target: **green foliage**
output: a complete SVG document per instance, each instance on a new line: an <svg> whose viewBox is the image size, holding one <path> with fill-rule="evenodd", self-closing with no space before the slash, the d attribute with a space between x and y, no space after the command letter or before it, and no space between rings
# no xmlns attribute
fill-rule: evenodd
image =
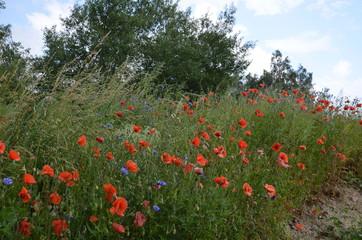
<svg viewBox="0 0 362 240"><path fill-rule="evenodd" d="M6 146L5 153L0 155L0 179L7 177L13 178L13 185L0 184L0 219L10 227L0 227L1 233L13 235L0 235L4 239L19 239L18 225L26 216L31 224L32 238L55 238L52 222L59 218L65 220L70 228L61 234L69 239L262 239L268 237L274 239L284 239L284 224L292 217L291 208L297 209L312 191L317 190L331 176L338 174L347 164L353 149L358 149L362 136L355 129L359 126L355 118L347 116L338 116L333 112L324 111L312 114L315 104L312 98L305 98L308 109L303 112L295 102L299 95L288 96L281 100L269 102L261 95L251 93L246 97L233 94L215 94L201 97L197 94L183 92L176 86L154 84L157 73L138 76L140 80L133 86L127 70L119 71L113 77L102 75L96 69L70 77L65 73L58 76L64 82L74 83L63 91L55 91L41 96L26 86L23 92L11 92L18 95L11 104L0 104L0 139ZM129 204L124 216L110 214L111 203L106 200L103 185L110 183L116 187L117 195L126 198ZM187 173L183 171L184 165L178 166L164 163L160 157L165 152L181 158L184 164L190 163L203 168L204 177L192 171ZM274 142L279 142L288 156L290 168L284 168L276 162L280 154L270 149ZM80 177L73 187L68 187L58 177L61 172L79 170ZM136 173L122 174L121 169L129 159L136 162L140 170ZM23 203L18 195L23 185L27 187L35 204ZM138 211L147 217L144 227L136 228L133 222ZM230 184L226 189L214 183L214 177L225 176ZM63 198L59 205L51 204L49 196L56 191ZM37 184L24 184L22 180L25 173L33 174ZM261 93L274 99L279 99L280 92L259 89ZM40 174L46 164L55 169L55 177ZM227 156L221 159L213 150L221 145L226 148ZM277 198L271 198L265 189L264 184L274 185ZM237 140L245 140L249 146L244 154L240 154ZM111 223L121 223L126 229L126 233L115 233ZM200 166L195 159L200 152L210 163L206 166ZM8 158L9 150L20 152L21 160L17 162ZM125 146L125 141L135 145L137 154L132 156ZM249 183L253 189L251 197L244 194L243 183ZM87 136L87 143L83 148L76 143L83 133ZM150 147L141 151L138 146L141 139L150 142ZM201 146L195 147L190 142L195 136L201 137ZM241 118L246 119L248 126L244 129L237 124ZM141 133L133 133L133 125L141 125ZM203 140L199 132L208 132L210 140ZM322 146L315 142L323 136L328 137ZM100 220L93 223L88 220L93 214ZM343 152L348 160L339 159L336 155ZM95 136L105 138L104 143L96 142ZM166 186L156 186L159 180L166 181ZM143 205L144 199L150 201L150 209ZM106 156L111 151L115 159L110 161ZM95 147L101 150L97 158L93 151ZM221 131L221 138L214 136L215 131ZM306 165L304 170L297 166L298 162ZM255 114L257 109L265 115L260 117ZM185 103L193 113L183 110ZM98 79L106 84L100 86L94 79ZM253 135L247 136L244 130L250 130ZM299 145L305 145L307 150L298 149ZM338 152L332 152L330 146L335 146ZM120 111L125 116L121 117L114 113ZM160 207L159 211L153 210L152 205ZM204 118L206 123L199 123L199 118ZM150 129L156 130L155 134L149 134ZM321 154L321 148L326 149L326 154ZM243 163L243 158L247 158L250 163ZM128 80L120 84L119 78ZM257 150L263 150L264 154L258 154ZM129 110L130 105L134 107L134 111ZM237 141L229 141L232 136ZM328 116L329 122L322 119ZM282 111L286 117L279 116Z"/></svg>
<svg viewBox="0 0 362 240"><path fill-rule="evenodd" d="M70 75L75 75L90 65L100 67L103 74L112 74L127 60L137 72L152 71L157 67L162 67L159 75L155 80L155 84L182 84L186 90L200 93L210 90L216 90L223 91L229 87L236 84L242 77L249 63L245 57L253 43L242 43L242 39L236 34L231 33L235 22L235 7L230 7L221 13L218 21L214 23L206 16L199 19L190 18L191 10L183 11L178 10L177 4L170 0L159 0L155 1L143 0L138 1L96 0L88 0L83 4L75 5L70 16L63 20L64 31L57 32L55 27L45 30L44 34L45 46L45 56L37 62L38 69L45 69L44 79L38 87L43 91L50 90L56 75L67 63L72 62L71 66L66 73ZM88 63L87 58L94 51L92 62Z"/></svg>
<svg viewBox="0 0 362 240"><path fill-rule="evenodd" d="M294 70L290 63L289 57L283 58L282 53L277 49L273 54L271 60L270 71L264 70L263 74L259 78L257 75L253 75L249 74L245 79L246 81L246 85L252 88L257 88L260 84L264 84L269 87L276 89L288 90L297 89L303 92L308 93L312 90L312 73L308 72L302 65L299 65L298 69Z"/></svg>

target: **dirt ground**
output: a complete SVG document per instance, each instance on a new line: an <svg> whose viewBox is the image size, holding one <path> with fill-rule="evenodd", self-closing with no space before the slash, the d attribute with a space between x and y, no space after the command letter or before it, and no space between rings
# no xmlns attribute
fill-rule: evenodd
<svg viewBox="0 0 362 240"><path fill-rule="evenodd" d="M326 187L320 194L314 198L309 200L297 213L295 218L291 221L287 230L286 231L291 239L308 240L312 240L316 239L321 240L329 239L340 240L362 240L362 193L361 189L346 183L342 183L332 186ZM300 225L298 229L297 224L301 224Z"/></svg>

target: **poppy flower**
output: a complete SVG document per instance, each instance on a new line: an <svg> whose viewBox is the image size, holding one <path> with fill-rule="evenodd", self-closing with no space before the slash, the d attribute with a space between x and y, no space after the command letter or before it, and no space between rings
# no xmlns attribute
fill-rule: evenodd
<svg viewBox="0 0 362 240"><path fill-rule="evenodd" d="M235 131L235 127L234 126L230 126L230 130L233 131Z"/></svg>
<svg viewBox="0 0 362 240"><path fill-rule="evenodd" d="M22 187L22 189L18 195L18 197L19 195L24 203L30 202L29 201L31 197L26 188L24 187Z"/></svg>
<svg viewBox="0 0 362 240"><path fill-rule="evenodd" d="M331 150L334 151L336 151L336 147L332 146L331 145Z"/></svg>
<svg viewBox="0 0 362 240"><path fill-rule="evenodd" d="M105 142L104 141L104 138L98 137L99 136L95 137L95 140L101 143Z"/></svg>
<svg viewBox="0 0 362 240"><path fill-rule="evenodd" d="M302 169L305 169L305 165L302 163L299 163L296 165Z"/></svg>
<svg viewBox="0 0 362 240"><path fill-rule="evenodd" d="M248 96L248 93L244 91L242 93L243 96Z"/></svg>
<svg viewBox="0 0 362 240"><path fill-rule="evenodd" d="M150 145L147 141L143 140L139 141L140 148L139 146L139 148L140 150L147 149Z"/></svg>
<svg viewBox="0 0 362 240"><path fill-rule="evenodd" d="M249 160L247 158L243 158L242 160L244 164L248 164Z"/></svg>
<svg viewBox="0 0 362 240"><path fill-rule="evenodd" d="M276 192L274 186L266 184L265 185L264 187L267 189L268 193L271 197L275 196Z"/></svg>
<svg viewBox="0 0 362 240"><path fill-rule="evenodd" d="M137 212L135 217L134 222L135 227L142 227L146 221L146 217L140 212Z"/></svg>
<svg viewBox="0 0 362 240"><path fill-rule="evenodd" d="M247 127L247 123L245 119L243 118L239 120L239 125L243 128Z"/></svg>
<svg viewBox="0 0 362 240"><path fill-rule="evenodd" d="M272 150L276 152L277 152L281 151L282 147L280 144L281 143L275 142L272 147Z"/></svg>
<svg viewBox="0 0 362 240"><path fill-rule="evenodd" d="M280 115L278 116L285 117L285 113L283 112L277 114Z"/></svg>
<svg viewBox="0 0 362 240"><path fill-rule="evenodd" d="M193 145L197 147L199 146L201 141L200 140L197 136L191 141L192 145Z"/></svg>
<svg viewBox="0 0 362 240"><path fill-rule="evenodd" d="M1 139L0 141L0 154L3 154L5 151L6 147L4 143L2 143Z"/></svg>
<svg viewBox="0 0 362 240"><path fill-rule="evenodd" d="M252 190L251 186L247 183L244 183L243 187L244 191L244 193L248 195L249 196L253 195L252 194Z"/></svg>
<svg viewBox="0 0 362 240"><path fill-rule="evenodd" d="M213 130L213 126L212 125L208 125L207 128L208 130L212 131Z"/></svg>
<svg viewBox="0 0 362 240"><path fill-rule="evenodd" d="M205 119L203 118L199 118L198 121L200 123L204 123L205 121Z"/></svg>
<svg viewBox="0 0 362 240"><path fill-rule="evenodd" d="M92 215L89 219L90 222L96 222L100 220L96 217L96 216Z"/></svg>
<svg viewBox="0 0 362 240"><path fill-rule="evenodd" d="M203 132L202 136L205 140L209 140L209 134L207 132Z"/></svg>
<svg viewBox="0 0 362 240"><path fill-rule="evenodd" d="M214 153L218 156L222 158L225 158L227 155L225 147L221 145L222 146L220 146L216 148L214 148Z"/></svg>
<svg viewBox="0 0 362 240"><path fill-rule="evenodd" d="M112 223L113 228L115 232L122 233L126 232L125 231L125 229L123 225L116 223Z"/></svg>
<svg viewBox="0 0 362 240"><path fill-rule="evenodd" d="M105 199L111 202L113 202L113 196L116 196L117 192L116 188L111 184L104 184L104 186L103 186L105 191L107 192Z"/></svg>
<svg viewBox="0 0 362 240"><path fill-rule="evenodd" d="M198 154L196 158L196 162L200 165L202 166L206 166L208 164L208 160L206 160L202 154Z"/></svg>
<svg viewBox="0 0 362 240"><path fill-rule="evenodd" d="M362 125L362 120L360 120L359 123L359 125Z"/></svg>
<svg viewBox="0 0 362 240"><path fill-rule="evenodd" d="M282 151L279 155L279 158L285 162L286 163L288 163L288 158L287 154L286 154L283 152Z"/></svg>
<svg viewBox="0 0 362 240"><path fill-rule="evenodd" d="M234 142L236 139L234 137L230 137L229 140L230 142Z"/></svg>
<svg viewBox="0 0 362 240"><path fill-rule="evenodd" d="M151 135L155 133L156 133L156 131L152 129L149 129L149 134Z"/></svg>
<svg viewBox="0 0 362 240"><path fill-rule="evenodd" d="M244 132L246 136L247 135L248 136L252 135L251 131L249 130L248 130Z"/></svg>
<svg viewBox="0 0 362 240"><path fill-rule="evenodd" d="M113 214L117 213L119 215L124 216L124 213L128 206L128 204L125 198L121 197L117 197L117 199L112 203L113 207L110 210L111 213Z"/></svg>
<svg viewBox="0 0 362 240"><path fill-rule="evenodd" d="M214 182L220 185L224 188L228 187L229 183L227 181L226 177L220 176L222 177L218 177L214 178Z"/></svg>
<svg viewBox="0 0 362 240"><path fill-rule="evenodd" d="M48 165L44 165L43 168L43 172L42 170L41 175L48 175L52 177L54 177L54 169L53 169Z"/></svg>
<svg viewBox="0 0 362 240"><path fill-rule="evenodd" d="M127 170L129 170L135 173L137 173L139 171L138 166L136 163L131 160L129 160L126 162L126 166Z"/></svg>
<svg viewBox="0 0 362 240"><path fill-rule="evenodd" d="M19 227L18 232L22 235L31 235L32 233L30 231L30 226L33 224L28 223L28 218L25 218L24 221L23 221L19 223Z"/></svg>
<svg viewBox="0 0 362 240"><path fill-rule="evenodd" d="M68 229L68 225L66 224L66 220L57 219L59 220L54 220L52 223L52 224L54 227L54 231L57 236L60 236L62 232L66 231Z"/></svg>
<svg viewBox="0 0 362 240"><path fill-rule="evenodd" d="M222 132L220 131L216 131L214 134L214 136L218 137L219 138L223 138L221 136Z"/></svg>
<svg viewBox="0 0 362 240"><path fill-rule="evenodd" d="M69 187L71 187L75 185L74 181L70 180L72 181L69 181L65 184Z"/></svg>
<svg viewBox="0 0 362 240"><path fill-rule="evenodd" d="M260 84L258 85L262 88L265 87L265 84Z"/></svg>
<svg viewBox="0 0 362 240"><path fill-rule="evenodd" d="M135 125L133 126L133 130L135 133L139 133L142 129L142 127L137 125Z"/></svg>
<svg viewBox="0 0 362 240"><path fill-rule="evenodd" d="M296 224L296 227L299 229L303 229L303 226L300 224Z"/></svg>
<svg viewBox="0 0 362 240"><path fill-rule="evenodd" d="M72 178L74 181L78 181L78 179L80 176L78 171L76 170L78 169L74 169L72 172Z"/></svg>
<svg viewBox="0 0 362 240"><path fill-rule="evenodd" d="M134 109L134 106L129 106L128 109L132 111L134 111L135 107Z"/></svg>
<svg viewBox="0 0 362 240"><path fill-rule="evenodd" d="M245 150L248 146L248 144L244 141L243 140L239 140L238 143L239 148Z"/></svg>
<svg viewBox="0 0 362 240"><path fill-rule="evenodd" d="M65 171L59 174L59 179L65 182L66 182L70 180L72 180L72 173Z"/></svg>
<svg viewBox="0 0 362 240"><path fill-rule="evenodd" d="M319 144L324 144L324 141L322 139L318 139L316 142Z"/></svg>
<svg viewBox="0 0 362 240"><path fill-rule="evenodd" d="M121 105L125 105L126 103L126 101L122 100L121 103Z"/></svg>
<svg viewBox="0 0 362 240"><path fill-rule="evenodd" d="M185 166L183 170L184 173L187 173L191 171L194 171L194 165L192 164L185 164Z"/></svg>
<svg viewBox="0 0 362 240"><path fill-rule="evenodd" d="M118 112L115 113L115 114L120 117L124 117L124 113L123 115L120 111Z"/></svg>
<svg viewBox="0 0 362 240"><path fill-rule="evenodd" d="M284 90L283 92L282 90L282 95L284 96L288 96L288 92Z"/></svg>
<svg viewBox="0 0 362 240"><path fill-rule="evenodd" d="M144 199L143 204L146 208L149 208L150 202L151 201L145 200Z"/></svg>
<svg viewBox="0 0 362 240"><path fill-rule="evenodd" d="M51 194L50 197L52 203L55 204L59 204L61 201L61 196L56 192L55 192Z"/></svg>
<svg viewBox="0 0 362 240"><path fill-rule="evenodd" d="M303 145L302 145L298 147L300 148L298 149L305 150L306 150L306 147Z"/></svg>
<svg viewBox="0 0 362 240"><path fill-rule="evenodd" d="M107 159L112 160L114 159L112 152L108 152L107 155Z"/></svg>
<svg viewBox="0 0 362 240"><path fill-rule="evenodd" d="M23 180L24 183L29 184L35 184L36 182L34 178L31 174L25 174Z"/></svg>
<svg viewBox="0 0 362 240"><path fill-rule="evenodd" d="M83 135L78 139L78 144L81 146L85 146L86 144L86 137L87 136Z"/></svg>
<svg viewBox="0 0 362 240"><path fill-rule="evenodd" d="M20 158L19 153L13 150L10 150L9 153L9 157L11 160L20 161Z"/></svg>

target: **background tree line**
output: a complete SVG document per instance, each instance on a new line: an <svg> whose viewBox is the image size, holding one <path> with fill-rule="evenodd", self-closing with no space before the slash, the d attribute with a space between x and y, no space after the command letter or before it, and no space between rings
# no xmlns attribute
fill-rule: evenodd
<svg viewBox="0 0 362 240"><path fill-rule="evenodd" d="M103 76L113 76L126 61L135 74L142 72L151 72L158 68L157 76L153 80L155 84L177 84L183 86L184 90L199 93L209 91L223 91L242 82L251 87L255 87L261 83L274 87L286 89L301 88L305 91L309 91L312 86L312 74L301 66L295 71L291 66L288 57L284 59L279 50L274 53L271 60L271 71L266 71L260 76L245 73L250 62L247 58L248 53L254 46L254 42L244 42L241 36L233 32L236 9L232 6L227 7L220 14L217 21L212 21L208 15L197 19L192 17L190 8L184 11L178 9L178 3L170 0L87 0L82 4L75 4L69 17L62 19L63 30L58 31L55 26L44 30L44 55L30 59L28 50L23 49L21 45L12 40L10 26L1 24L0 33L0 74L9 74L12 68L24 70L31 67L34 75L37 80L33 87L37 92L45 92L53 90L55 83L60 72L70 78L87 69L97 68ZM72 85L72 81L64 81L57 85L58 91ZM105 84L107 78L102 78L99 83ZM1 8L5 8L5 3L1 0L0 4ZM14 82L17 78L15 73Z"/></svg>

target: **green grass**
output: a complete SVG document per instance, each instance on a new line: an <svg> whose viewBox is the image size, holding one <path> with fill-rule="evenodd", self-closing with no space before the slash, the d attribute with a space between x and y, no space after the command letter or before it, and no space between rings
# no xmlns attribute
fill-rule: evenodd
<svg viewBox="0 0 362 240"><path fill-rule="evenodd" d="M67 220L68 229L60 235L69 239L265 239L285 239L284 231L285 225L293 216L293 209L297 209L312 192L319 189L326 181L331 181L349 164L356 166L360 165L359 145L362 139L359 113L351 114L351 110L341 112L325 110L313 114L317 101L305 96L307 111L302 111L296 101L301 95L282 96L281 92L268 89L259 89L264 95L280 100L271 103L257 94L245 96L229 92L222 95L202 96L184 93L175 86L154 86L147 80L133 87L113 79L101 88L90 80L94 75L90 74L80 77L75 87L43 96L25 90L21 92L16 89L0 101L0 139L6 146L5 153L0 155L0 178L13 178L12 185L0 184L0 236L4 239L20 239L19 224L26 216L31 224L30 230L34 239L56 239L52 222L58 219ZM103 185L111 183L117 190L117 196L128 200L128 207L123 216L110 213L111 203L106 200ZM163 163L161 156L164 152L182 159L183 164L190 163L203 168L203 177L193 172L183 173L184 165L179 166ZM270 149L275 142L279 142L288 156L290 168L283 168L277 162L279 154ZM58 179L60 172L78 170L80 177L71 188ZM121 169L129 159L136 162L140 170L136 173L122 174ZM243 164L238 143L239 139L247 142L246 157L250 163ZM148 218L142 227L136 228L133 222L138 211ZM24 185L32 196L28 203L23 203L18 195ZM44 165L50 165L55 171L55 177L40 174ZM214 177L226 176L229 186L224 188L214 182ZM214 154L214 149L222 145L226 148L227 157L222 158ZM25 184L22 179L25 173L33 174L37 184ZM206 166L199 166L196 162L196 157L200 152L210 163ZM21 161L9 160L8 153L11 149L20 152ZM49 197L55 191L63 198L60 204L52 204ZM264 184L274 185L277 198L270 198ZM131 155L124 145L126 140L137 148L137 155ZM118 233L113 230L112 223L123 224L126 233ZM150 142L149 149L140 151L137 143L142 140ZM249 183L253 190L250 197L244 194L243 183ZM83 148L76 143L83 134L87 136L87 143ZM193 146L190 142L197 135L202 140L199 147ZM181 107L186 103L195 114L191 116ZM241 128L237 122L243 117L247 122L247 128ZM166 186L155 189L156 182L160 180L166 182ZM141 125L141 133L133 133L133 125ZM208 132L210 140L203 140L199 132ZM187 95L197 104L197 109L185 99ZM88 220L94 214L100 221L92 223ZM323 136L327 137L323 145L315 143ZM97 159L93 151L95 147L102 151ZM110 161L105 156L111 151L115 159ZM258 108L264 114L261 118L254 114ZM95 136L105 138L104 143L96 142ZM222 131L221 139L212 135L217 131ZM347 156L346 160L336 157L339 152ZM150 201L150 207L146 208L143 204L144 199ZM120 111L126 116L120 118L114 113ZM304 170L298 167L298 162L306 165ZM251 105L248 98L254 99L258 102ZM245 135L245 130L251 130L252 136ZM205 118L205 123L199 123L198 118ZM299 150L300 145L306 146L307 150ZM158 206L161 210L155 211L151 206ZM278 116L279 112L285 112L285 117ZM151 127L156 134L148 134ZM256 150L263 150L264 154L258 154ZM331 146L337 147L337 151L332 151ZM325 154L320 153L322 148L326 150ZM135 111L127 109L132 105ZM207 129L210 124L214 130ZM123 99L127 104L121 105Z"/></svg>

